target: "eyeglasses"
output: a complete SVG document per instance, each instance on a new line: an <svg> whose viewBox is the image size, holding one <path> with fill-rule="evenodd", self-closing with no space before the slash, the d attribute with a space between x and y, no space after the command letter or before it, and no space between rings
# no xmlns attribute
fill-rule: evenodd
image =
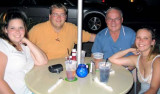
<svg viewBox="0 0 160 94"><path fill-rule="evenodd" d="M112 21L117 22L118 22L122 19L121 18L117 18L113 19L111 18L107 18L107 21L112 22Z"/></svg>
<svg viewBox="0 0 160 94"><path fill-rule="evenodd" d="M66 17L66 14L64 13L61 14L55 13L50 14L54 17L59 17L63 18Z"/></svg>

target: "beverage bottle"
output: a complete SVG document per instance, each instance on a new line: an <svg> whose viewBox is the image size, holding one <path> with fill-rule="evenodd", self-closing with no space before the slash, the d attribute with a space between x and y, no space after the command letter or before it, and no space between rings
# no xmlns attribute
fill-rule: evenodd
<svg viewBox="0 0 160 94"><path fill-rule="evenodd" d="M72 53L76 53L76 49L72 49Z"/></svg>
<svg viewBox="0 0 160 94"><path fill-rule="evenodd" d="M72 56L69 56L69 60L72 60Z"/></svg>
<svg viewBox="0 0 160 94"><path fill-rule="evenodd" d="M77 60L77 56L76 58L77 53L76 55L76 49L72 49L72 60L78 61Z"/></svg>
<svg viewBox="0 0 160 94"><path fill-rule="evenodd" d="M72 53L72 60L73 60L77 61L76 54L77 53Z"/></svg>

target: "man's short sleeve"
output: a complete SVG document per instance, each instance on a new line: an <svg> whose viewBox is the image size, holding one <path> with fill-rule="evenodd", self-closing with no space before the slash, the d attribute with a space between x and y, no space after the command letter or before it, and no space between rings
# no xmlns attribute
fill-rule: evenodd
<svg viewBox="0 0 160 94"><path fill-rule="evenodd" d="M34 43L36 43L36 36L37 32L36 34L37 29L35 27L31 28L31 29L28 34L29 36L29 40L33 42Z"/></svg>
<svg viewBox="0 0 160 94"><path fill-rule="evenodd" d="M91 37L91 33L87 32L88 31L83 30L82 37L82 41L84 42L88 42L89 41Z"/></svg>

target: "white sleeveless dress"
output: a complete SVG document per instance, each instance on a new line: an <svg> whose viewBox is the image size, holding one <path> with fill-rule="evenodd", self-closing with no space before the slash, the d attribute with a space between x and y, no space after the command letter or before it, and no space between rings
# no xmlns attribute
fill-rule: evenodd
<svg viewBox="0 0 160 94"><path fill-rule="evenodd" d="M151 64L151 72L149 76L145 78L141 75L139 68L139 64L140 54L137 61L136 69L137 68L138 79L141 84L141 89L138 94L142 94L147 91L150 87L151 79L152 79L152 75L153 67L152 67L154 60L158 57L160 57L160 55L157 55L153 60ZM160 87L157 93L158 94L160 94Z"/></svg>
<svg viewBox="0 0 160 94"><path fill-rule="evenodd" d="M4 79L8 84L12 90L13 90L15 94L32 94L31 90L30 92L29 90L26 86L24 79L26 73L32 69L34 65L34 62L30 54L30 51L28 47L23 45L21 45L23 50L24 51L18 51L11 45L6 41L0 38L0 51L4 53L8 58L8 60L5 70Z"/></svg>

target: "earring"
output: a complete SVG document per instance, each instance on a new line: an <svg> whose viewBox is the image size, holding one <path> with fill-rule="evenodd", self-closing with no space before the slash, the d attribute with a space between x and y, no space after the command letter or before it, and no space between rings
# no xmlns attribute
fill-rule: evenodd
<svg viewBox="0 0 160 94"><path fill-rule="evenodd" d="M152 48L154 48L154 45L151 45Z"/></svg>

